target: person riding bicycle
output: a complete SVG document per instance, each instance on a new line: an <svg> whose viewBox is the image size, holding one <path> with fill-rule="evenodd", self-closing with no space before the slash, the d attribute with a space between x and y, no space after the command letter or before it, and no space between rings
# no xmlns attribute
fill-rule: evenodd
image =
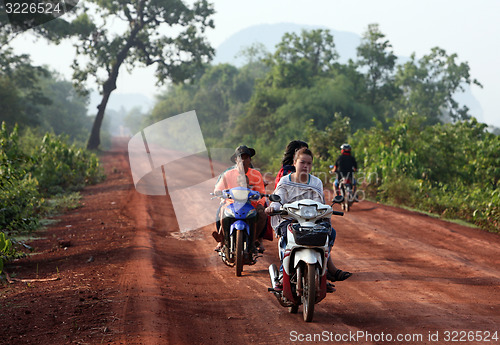
<svg viewBox="0 0 500 345"><path fill-rule="evenodd" d="M334 183L335 187L336 195L340 195L339 182L343 177L352 181L354 196L355 194L355 201L357 201L356 194L356 181L353 173L357 171L357 163L355 158L351 154L351 147L348 143L341 144L341 153L336 160L332 170L329 172L336 173L336 178Z"/></svg>
<svg viewBox="0 0 500 345"><path fill-rule="evenodd" d="M262 175L259 171L251 167L251 157L255 155L255 149L243 145L235 148L235 152L231 157L231 161L236 164L228 169L220 175L214 189L214 193L227 189L238 187L246 187L265 195L265 189ZM252 246L251 250L258 250L254 246L254 244L263 251L262 243L255 243L258 238L259 234L256 234L256 229L263 229L268 218L264 212L265 204L265 197L259 200L252 200L251 203L257 211L257 216L251 227L253 241L250 242ZM216 217L216 225L217 229L211 234L218 243L215 249L217 252L222 246L228 235L227 230L231 224L229 219L221 217L224 215L224 208L228 203L232 203L232 200L226 199L224 205L220 208ZM222 218L222 227L220 220Z"/></svg>

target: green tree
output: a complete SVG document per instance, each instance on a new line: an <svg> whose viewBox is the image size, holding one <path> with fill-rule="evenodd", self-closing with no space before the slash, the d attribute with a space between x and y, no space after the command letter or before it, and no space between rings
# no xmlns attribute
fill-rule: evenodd
<svg viewBox="0 0 500 345"><path fill-rule="evenodd" d="M380 30L378 24L370 24L367 30L363 35L361 43L357 48L357 58L356 65L364 72L365 83L367 90L367 104L373 107L381 108L383 103L393 100L397 90L394 84L394 71L397 58L393 53L392 46L389 41L385 39L385 35Z"/></svg>
<svg viewBox="0 0 500 345"><path fill-rule="evenodd" d="M19 121L26 122L25 115L22 110L22 102L20 92L16 87L13 81L8 77L4 75L0 75L0 103L2 107L0 111L0 122L3 122L9 125L9 127L13 127L15 123Z"/></svg>
<svg viewBox="0 0 500 345"><path fill-rule="evenodd" d="M45 91L41 86L40 80L50 76L50 72L46 68L42 67L33 66L29 56L25 55L15 55L10 47L4 50L0 55L0 100L3 108L0 112L0 121L5 121L8 128L12 128L17 122L20 127L40 125L40 109L45 106L51 103L50 99L46 96Z"/></svg>
<svg viewBox="0 0 500 345"><path fill-rule="evenodd" d="M467 106L460 106L454 98L457 91L464 91L464 85L469 85L473 84L481 86L478 81L470 77L470 69L468 63L458 63L456 54L448 55L445 50L435 47L430 53L417 61L414 53L409 62L399 66L396 75L396 85L400 88L402 95L399 100L398 108L408 110L426 116L430 125L441 121L447 118L454 120L466 119L470 117Z"/></svg>
<svg viewBox="0 0 500 345"><path fill-rule="evenodd" d="M338 58L338 54L335 49L334 39L329 30L318 29L309 31L303 29L300 35L293 33L285 33L280 43L277 44L275 53L270 58L267 63L272 70L267 81L268 85L272 85L279 88L294 87L304 87L311 86L314 77L329 74L336 64Z"/></svg>
<svg viewBox="0 0 500 345"><path fill-rule="evenodd" d="M235 57L243 57L246 61L245 65L250 66L258 65L262 65L264 60L268 59L272 56L267 50L264 44L259 42L255 42L249 46L244 47L237 53Z"/></svg>
<svg viewBox="0 0 500 345"><path fill-rule="evenodd" d="M49 104L41 106L39 112L39 119L40 127L43 132L52 132L57 135L66 134L73 139L77 139L82 142L86 141L91 125L91 120L87 115L87 111L88 97L80 95L73 86L71 82L64 80L54 71L51 75L40 79L40 86L43 90L43 94L50 100Z"/></svg>
<svg viewBox="0 0 500 345"><path fill-rule="evenodd" d="M97 149L100 143L100 129L110 94L117 88L117 80L120 69L123 65L129 70L139 65L145 66L156 65L156 74L159 85L168 79L175 83L191 78L213 55L213 50L207 42L203 35L206 29L215 27L210 17L214 12L212 6L205 0L195 1L191 7L180 0L139 0L131 2L122 0L105 1L93 0L81 5L79 17L73 21L73 25L78 28L78 41L76 45L77 57L73 64L75 81L81 86L91 77L96 77L98 82L102 86L101 90L102 97L87 146L90 149ZM124 32L116 32L117 22L123 23L126 28Z"/></svg>
<svg viewBox="0 0 500 345"><path fill-rule="evenodd" d="M343 116L339 113L335 113L330 124L321 130L316 128L314 125L314 120L309 120L305 126L305 132L307 140L316 157L321 161L330 162L338 156L339 148L343 143L347 142L351 133L350 118Z"/></svg>
<svg viewBox="0 0 500 345"><path fill-rule="evenodd" d="M158 101L147 119L145 124L150 124L191 109L196 109L201 128L205 138L209 143L220 146L233 130L234 124L244 113L246 104L252 95L255 79L264 74L258 67L258 62L254 62L250 65L246 65L239 69L229 64L221 64L213 66L207 66L203 74L198 76L188 84L171 85L165 93L159 96ZM257 66L254 70L251 66Z"/></svg>

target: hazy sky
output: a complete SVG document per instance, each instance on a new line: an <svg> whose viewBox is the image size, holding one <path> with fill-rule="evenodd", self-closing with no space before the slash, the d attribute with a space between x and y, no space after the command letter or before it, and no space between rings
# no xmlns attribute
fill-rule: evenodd
<svg viewBox="0 0 500 345"><path fill-rule="evenodd" d="M334 30L351 32L361 35L370 23L378 23L382 32L391 43L397 56L407 56L415 52L418 58L429 53L431 48L437 46L446 50L448 54L457 53L460 62L468 62L471 69L471 76L483 84L483 89L474 86L471 91L481 104L483 111L483 121L500 127L500 23L500 0L311 0L307 1L301 0L213 0L217 14L214 17L216 28L207 33L207 37L215 48L234 33L253 25L263 24L290 23L325 26ZM17 41L18 49L31 54L35 63L50 64L69 78L71 74L69 66L74 55L70 43L63 46L33 45ZM147 93L152 96L159 91L154 85L153 70L141 69L129 76L123 69L118 84L117 94L130 92Z"/></svg>

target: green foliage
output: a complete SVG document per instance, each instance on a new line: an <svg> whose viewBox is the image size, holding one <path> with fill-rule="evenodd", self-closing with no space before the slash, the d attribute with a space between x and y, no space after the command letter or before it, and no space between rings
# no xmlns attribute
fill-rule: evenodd
<svg viewBox="0 0 500 345"><path fill-rule="evenodd" d="M334 39L329 30L318 29L309 31L303 30L300 35L293 33L285 33L280 43L277 44L275 52L267 62L271 69L266 82L267 84L277 88L284 88L297 87L299 88L311 86L312 82L315 77L328 74L334 66L335 63L338 58L338 54L335 49Z"/></svg>
<svg viewBox="0 0 500 345"><path fill-rule="evenodd" d="M32 177L27 168L29 165L30 158L20 150L18 143L18 130L16 126L12 132L8 131L5 123L3 123L0 132L0 229L15 229L30 230L35 228L38 224L37 211L41 203L37 180Z"/></svg>
<svg viewBox="0 0 500 345"><path fill-rule="evenodd" d="M395 78L396 86L402 91L402 96L399 100L398 108L407 110L411 112L415 112L427 117L427 124L434 124L440 121L449 119L454 120L466 119L470 117L467 106L460 106L454 99L455 94L460 91L465 91L464 86L474 84L482 86L477 80L471 78L469 73L470 69L467 63L458 63L456 54L448 55L443 49L436 47L431 50L431 53L416 61L415 54L412 54L411 60L403 65L399 65Z"/></svg>
<svg viewBox="0 0 500 345"><path fill-rule="evenodd" d="M205 0L200 0L193 2L185 2L181 0L139 0L131 2L119 0L92 0L76 8L70 27L78 38L75 44L77 56L73 62L73 81L80 92L87 92L86 84L91 79L95 79L99 85L102 98L92 128L87 148L94 150L99 148L101 127L110 95L117 87L118 74L122 66L130 71L139 65L144 67L155 65L158 85L168 81L179 83L195 78L204 65L214 56L214 50L208 43L204 35L206 29L215 27L211 18L214 12L213 6Z"/></svg>
<svg viewBox="0 0 500 345"><path fill-rule="evenodd" d="M40 125L40 117L39 119L40 108L50 103L50 99L46 97L39 83L40 78L46 77L50 74L45 68L33 66L30 59L27 55L15 55L10 48L0 53L0 92L2 107L0 114L0 121L5 122L11 130L17 122L22 127Z"/></svg>
<svg viewBox="0 0 500 345"><path fill-rule="evenodd" d="M323 161L330 161L338 156L340 145L348 141L348 137L351 135L350 119L339 113L335 113L331 122L324 130L319 130L314 124L314 120L312 119L307 122L305 126L305 133L307 141L316 158Z"/></svg>
<svg viewBox="0 0 500 345"><path fill-rule="evenodd" d="M487 132L486 126L469 117L468 109L459 105L453 96L466 85L480 84L470 77L468 63L458 63L456 54L449 55L437 47L417 62L414 55L408 63L398 65L390 43L376 25L370 25L358 49L358 60L343 65L338 63L334 42L328 31L321 30L284 35L273 55L263 53L256 47L248 49L249 64L239 69L229 65L208 66L188 84L173 86L164 94L148 119L148 124L193 109L197 110L204 136L209 147L233 147L243 144L256 148L257 153L252 162L264 171L276 172L280 165L282 151L289 141L299 139L307 141L315 154L314 171L326 184L332 176L328 174L329 168L339 153L339 146L345 142L351 143L361 171L356 178L367 195L378 200L414 207L449 217L458 217L475 223L485 228L496 230L499 226L499 209L500 147L498 135Z"/></svg>
<svg viewBox="0 0 500 345"><path fill-rule="evenodd" d="M43 132L53 132L57 134L65 133L75 140L86 138L90 128L90 120L87 115L87 98L77 95L70 82L61 79L56 72L33 66L29 58L23 55L19 56L14 55L11 50L6 50L0 57L0 98L2 105L0 113L0 121L5 122L10 130L17 124L22 131L28 128L37 128Z"/></svg>
<svg viewBox="0 0 500 345"><path fill-rule="evenodd" d="M385 131L381 127L358 131L355 135L353 143L358 155L358 159L364 168L362 181L367 192L378 200L391 202L421 209L448 217L454 217L466 220L488 229L498 231L500 224L499 182L500 170L500 137L486 131L486 125L479 123L474 119L459 122L452 124L437 124L433 126L425 126L426 118L414 114L400 113L398 119Z"/></svg>
<svg viewBox="0 0 500 345"><path fill-rule="evenodd" d="M11 131L7 130L7 125L3 122L0 135L0 228L12 231L29 231L35 229L39 224L39 220L47 206L43 197L51 198L54 194L81 189L85 184L96 183L104 177L96 156L86 151L67 144L64 138L48 134L34 146L21 145L17 126Z"/></svg>
<svg viewBox="0 0 500 345"><path fill-rule="evenodd" d="M7 238L3 232L0 232L0 275L3 271L4 263L10 260L14 253L14 250L13 250L11 241Z"/></svg>
<svg viewBox="0 0 500 345"><path fill-rule="evenodd" d="M41 132L52 132L57 135L65 134L74 140L83 142L87 139L91 126L91 120L87 115L87 109L88 97L83 97L77 93L71 82L61 79L56 72L51 72L50 76L40 78L39 83L44 95L50 100L49 104L40 107L38 120Z"/></svg>
<svg viewBox="0 0 500 345"><path fill-rule="evenodd" d="M360 70L364 71L364 84L366 88L361 94L366 103L373 107L379 114L380 118L390 103L398 96L399 92L394 82L394 70L397 58L392 51L392 46L388 40L385 40L385 36L380 30L378 24L370 24L367 30L364 34L361 43L357 48L357 53L358 59L355 64Z"/></svg>
<svg viewBox="0 0 500 345"><path fill-rule="evenodd" d="M16 250L19 247L31 248L22 243L11 238L7 238L4 232L0 232L0 274L2 274L4 269L5 264L15 259L21 258L27 256L24 252Z"/></svg>
<svg viewBox="0 0 500 345"><path fill-rule="evenodd" d="M67 139L63 137L58 137L51 134L46 134L43 138L40 146L36 148L32 153L33 157L33 164L30 171L39 182L40 186L40 191L45 195L51 195L71 191L81 190L86 184L91 184L96 183L103 178L96 155L85 150L66 143Z"/></svg>
<svg viewBox="0 0 500 345"><path fill-rule="evenodd" d="M246 104L250 98L254 87L255 80L264 74L264 65L253 62L251 66L246 66L240 69L228 64L224 64L213 66L208 66L204 74L189 84L171 86L166 93L160 96L157 103L145 124L150 124L192 109L196 109L202 131L209 145L222 148L222 142L229 142L237 120L242 117Z"/></svg>
<svg viewBox="0 0 500 345"><path fill-rule="evenodd" d="M314 120L310 120L306 125L305 129L306 137L308 144L315 156L313 163L313 169L316 176L320 178L325 185L330 183L330 181L334 176L329 173L331 169L330 167L339 155L340 151L339 149L342 144L348 142L351 134L350 119L338 113L335 113L331 122L324 130L318 130L314 125Z"/></svg>

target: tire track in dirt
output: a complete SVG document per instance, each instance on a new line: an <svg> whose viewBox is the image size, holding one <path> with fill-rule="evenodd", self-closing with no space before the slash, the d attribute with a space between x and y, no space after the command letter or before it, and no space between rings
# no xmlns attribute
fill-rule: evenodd
<svg viewBox="0 0 500 345"><path fill-rule="evenodd" d="M136 220L137 235L122 285L128 294L127 303L123 308L124 321L121 341L128 344L290 344L293 334L343 334L360 331L372 334L418 334L423 338L403 343L427 344L430 332L461 331L498 331L500 288L500 236L483 231L438 220L412 212L369 202L358 202L345 217L333 217L333 224L337 231L337 239L333 250L334 260L338 267L355 273L348 281L336 283L337 290L315 307L314 323L303 323L301 315L290 315L266 289L270 285L267 269L269 264L278 262L277 241L266 242L266 251L255 266L245 266L242 277L235 277L234 269L225 266L213 251L215 243L211 237L213 224L184 234L179 231L169 197L148 197L137 194L132 187L125 212ZM372 339L360 339L359 344L384 343Z"/></svg>

